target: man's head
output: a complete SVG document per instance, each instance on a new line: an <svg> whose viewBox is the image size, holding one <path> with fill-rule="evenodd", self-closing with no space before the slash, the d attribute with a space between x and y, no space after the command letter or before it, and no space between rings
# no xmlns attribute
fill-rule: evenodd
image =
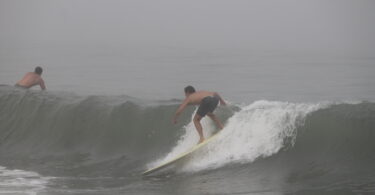
<svg viewBox="0 0 375 195"><path fill-rule="evenodd" d="M40 67L38 66L36 67L34 72L39 75L41 75L43 71L44 70Z"/></svg>
<svg viewBox="0 0 375 195"><path fill-rule="evenodd" d="M194 87L193 87L189 85L190 86L185 87L184 90L186 96L191 95L189 94L195 93L195 91Z"/></svg>

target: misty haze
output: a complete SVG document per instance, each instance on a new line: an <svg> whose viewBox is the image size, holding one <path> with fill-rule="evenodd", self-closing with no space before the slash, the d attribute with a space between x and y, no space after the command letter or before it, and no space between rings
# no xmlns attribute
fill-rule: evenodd
<svg viewBox="0 0 375 195"><path fill-rule="evenodd" d="M375 194L374 142L375 117L375 1L368 0L129 0L0 0L0 194L250 194ZM168 170L157 171L154 177L144 178L141 173L176 157L195 145L200 138L196 116L200 116L204 138L219 133L217 137ZM188 106L180 116L179 109L184 99L189 97L184 88L190 85L199 91L208 91L214 102L218 94L226 101L226 106L216 103L209 108L208 115L201 114L203 101L199 99L197 106ZM225 126L221 129L215 120L211 121L213 112ZM172 122L174 115L179 116L178 121Z"/></svg>

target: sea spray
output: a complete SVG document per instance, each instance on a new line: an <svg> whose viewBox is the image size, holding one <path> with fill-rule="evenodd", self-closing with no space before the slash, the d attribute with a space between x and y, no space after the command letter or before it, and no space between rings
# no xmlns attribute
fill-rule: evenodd
<svg viewBox="0 0 375 195"><path fill-rule="evenodd" d="M181 169L183 171L197 171L205 169L210 169L220 167L232 163L244 163L251 162L260 157L266 157L275 154L281 149L286 146L286 142L293 145L297 132L296 127L303 124L306 115L327 105L325 104L309 104L268 101L257 101L244 107L230 118L219 136L209 144L194 153ZM163 161L177 155L195 144L198 139L196 131L192 122L185 127L185 133L179 141L177 145L166 157ZM212 134L215 130L214 124L206 117L202 123L206 137Z"/></svg>

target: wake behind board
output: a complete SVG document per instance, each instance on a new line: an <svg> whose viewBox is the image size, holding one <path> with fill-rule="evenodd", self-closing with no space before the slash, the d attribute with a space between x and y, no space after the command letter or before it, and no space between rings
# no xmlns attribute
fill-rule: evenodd
<svg viewBox="0 0 375 195"><path fill-rule="evenodd" d="M214 139L220 132L219 130L219 132L215 134L207 139L206 139L201 143L194 146L185 152L184 152L172 159L148 170L142 173L143 176L145 176L153 173L157 171L167 167L183 159L191 154Z"/></svg>

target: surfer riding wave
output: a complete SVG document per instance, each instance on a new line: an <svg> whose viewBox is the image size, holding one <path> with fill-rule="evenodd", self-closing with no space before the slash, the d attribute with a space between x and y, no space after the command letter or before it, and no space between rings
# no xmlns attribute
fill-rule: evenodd
<svg viewBox="0 0 375 195"><path fill-rule="evenodd" d="M173 121L176 125L178 117L186 107L188 105L199 105L198 110L193 119L194 124L198 132L200 138L198 144L203 142L205 138L204 139L203 133L202 126L200 122L203 117L207 115L213 120L219 129L223 129L223 125L213 112L216 108L219 102L222 105L226 105L225 101L221 97L217 92L205 91L195 91L195 88L191 86L187 86L184 90L186 98L181 104L177 110L174 116Z"/></svg>

